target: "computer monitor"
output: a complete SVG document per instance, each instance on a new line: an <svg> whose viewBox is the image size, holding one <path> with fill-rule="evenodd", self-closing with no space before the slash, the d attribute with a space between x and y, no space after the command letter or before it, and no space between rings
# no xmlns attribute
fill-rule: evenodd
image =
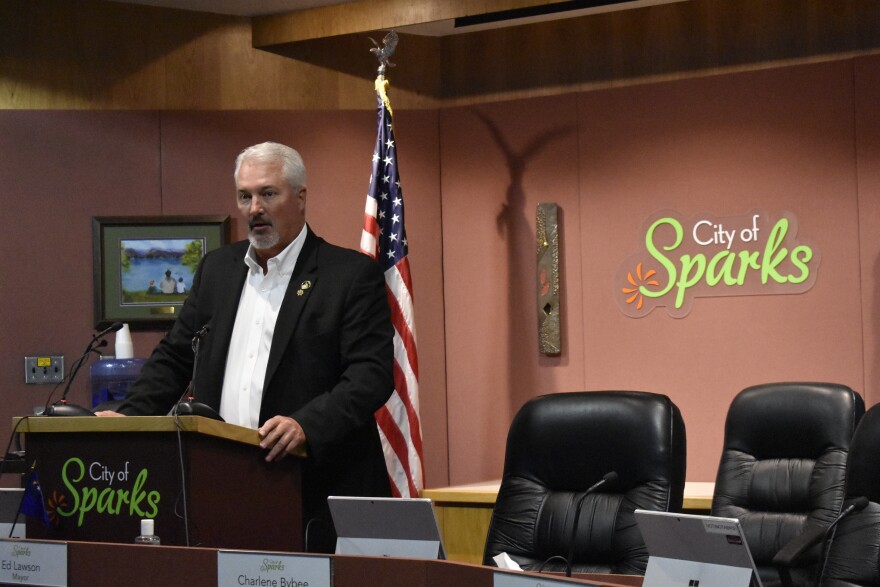
<svg viewBox="0 0 880 587"><path fill-rule="evenodd" d="M394 498L329 496L328 503L337 535L336 554L432 559L445 559L446 555L431 500L423 498Z"/></svg>
<svg viewBox="0 0 880 587"><path fill-rule="evenodd" d="M635 510L635 517L649 553L649 562L642 587L669 587L674 586L719 587L763 587L750 552L739 519L641 510Z"/></svg>

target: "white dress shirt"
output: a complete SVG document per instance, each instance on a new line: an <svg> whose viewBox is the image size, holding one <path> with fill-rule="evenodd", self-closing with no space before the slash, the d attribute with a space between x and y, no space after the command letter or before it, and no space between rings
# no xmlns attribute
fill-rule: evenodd
<svg viewBox="0 0 880 587"><path fill-rule="evenodd" d="M252 244L248 249L244 261L249 269L241 295L228 352L220 406L220 414L226 422L256 429L259 425L259 415L268 360L276 321L288 285L306 236L305 225L299 235L283 250L276 256L268 260L266 275L257 263Z"/></svg>

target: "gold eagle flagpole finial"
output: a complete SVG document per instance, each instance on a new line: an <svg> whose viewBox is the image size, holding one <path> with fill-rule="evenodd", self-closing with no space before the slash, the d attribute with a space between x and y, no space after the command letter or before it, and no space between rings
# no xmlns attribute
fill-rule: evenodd
<svg viewBox="0 0 880 587"><path fill-rule="evenodd" d="M383 80L387 67L393 67L396 65L390 61L390 57L394 52L398 43L399 38L396 32L392 30L386 34L382 41L381 47L374 39L370 37L371 42L375 45L370 50L378 59L380 64L378 68L378 77Z"/></svg>

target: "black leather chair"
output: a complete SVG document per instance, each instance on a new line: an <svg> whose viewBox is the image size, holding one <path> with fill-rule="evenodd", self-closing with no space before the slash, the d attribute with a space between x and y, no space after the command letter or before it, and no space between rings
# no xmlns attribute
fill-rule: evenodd
<svg viewBox="0 0 880 587"><path fill-rule="evenodd" d="M489 528L483 564L492 565L494 556L505 551L526 570L538 568L551 557L570 557L571 571L628 574L645 574L648 554L632 513L637 508L662 511L681 511L686 467L685 427L680 412L667 396L652 393L619 391L562 393L536 397L525 404L515 417L509 430L503 476ZM585 490L611 472L617 472L617 479L584 499L575 538L571 541L577 502ZM567 566L556 558L542 569L562 572Z"/></svg>
<svg viewBox="0 0 880 587"><path fill-rule="evenodd" d="M779 572L772 562L778 551L801 534L831 523L840 512L844 499L845 470L852 436L864 412L864 403L860 395L846 386L826 383L773 383L746 388L734 399L727 414L723 451L717 476L712 506L712 515L737 518L741 521L753 557L765 586L781 584ZM797 584L809 584L813 580L814 564L792 571L792 576Z"/></svg>
<svg viewBox="0 0 880 587"><path fill-rule="evenodd" d="M880 587L880 405L876 405L865 414L853 437L847 466L846 493L847 498L846 505L850 505L864 497L868 500L867 506L860 511L855 511L841 521L829 536L827 556L820 583L821 587Z"/></svg>

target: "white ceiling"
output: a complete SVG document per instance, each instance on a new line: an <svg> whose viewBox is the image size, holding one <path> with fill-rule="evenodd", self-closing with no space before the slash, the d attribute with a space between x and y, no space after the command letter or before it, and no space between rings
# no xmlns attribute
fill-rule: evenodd
<svg viewBox="0 0 880 587"><path fill-rule="evenodd" d="M111 0L113 1L131 4L138 4L203 12L243 16L250 16L283 13L321 6L347 3L353 0Z"/></svg>

